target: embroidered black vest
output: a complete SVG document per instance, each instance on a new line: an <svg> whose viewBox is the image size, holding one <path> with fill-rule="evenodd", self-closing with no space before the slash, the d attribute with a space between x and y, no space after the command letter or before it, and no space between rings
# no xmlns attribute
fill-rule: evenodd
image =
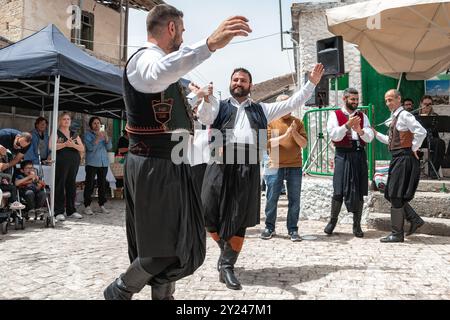
<svg viewBox="0 0 450 320"><path fill-rule="evenodd" d="M215 129L221 130L225 139L225 129L234 129L235 119L237 112L237 108L231 104L230 98L222 101L220 101L220 105L219 112L214 122L211 127ZM249 106L245 107L245 111L248 118L251 126L253 130L263 129L267 129L267 119L260 104L253 103Z"/></svg>
<svg viewBox="0 0 450 320"><path fill-rule="evenodd" d="M267 146L267 132L263 131L265 135L259 138L260 130L266 130L268 124L267 119L260 104L252 103L248 106L244 108L251 127L256 134L253 138L255 143L254 145L241 145L235 144L232 148L246 147L247 152L253 149L257 148L257 159L258 163L262 159L262 155ZM230 99L220 101L220 105L219 112L214 122L211 127L212 129L216 129L221 131L223 142L223 146L226 147L223 151L223 159L227 158L226 157L225 151L227 147L227 139L226 134L228 129L230 133L234 129L237 112L237 108L231 104ZM212 151L212 156L217 156L213 153Z"/></svg>
<svg viewBox="0 0 450 320"><path fill-rule="evenodd" d="M127 69L129 61L133 58L136 53L147 48L140 48L128 61L125 67L123 79L124 99L127 115L127 122L126 129L133 141L139 140L154 135L170 134L179 129L184 129L193 134L193 118L191 108L186 99L185 94L180 82L173 83L163 92L150 94L137 91L130 83L127 76Z"/></svg>

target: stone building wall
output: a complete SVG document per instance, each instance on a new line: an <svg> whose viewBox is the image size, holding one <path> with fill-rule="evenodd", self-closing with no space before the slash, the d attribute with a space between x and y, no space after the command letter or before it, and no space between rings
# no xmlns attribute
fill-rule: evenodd
<svg viewBox="0 0 450 320"><path fill-rule="evenodd" d="M300 57L300 71L302 75L311 70L314 65L317 61L316 41L322 39L335 36L328 31L325 13L326 9L337 6L346 5L356 2L362 1L346 1L315 2L311 2L295 4L292 8L294 27L298 22L298 27L293 33L298 33L299 39L299 48L298 53ZM361 80L361 72L360 53L353 44L344 42L344 58L345 72L349 73L349 86L354 87L362 93ZM336 105L336 96L335 91L330 91L330 95L329 104L332 106ZM342 91L338 91L338 104L341 105L342 99Z"/></svg>
<svg viewBox="0 0 450 320"><path fill-rule="evenodd" d="M23 0L0 0L0 35L5 38L11 41L15 42L22 39L23 15Z"/></svg>

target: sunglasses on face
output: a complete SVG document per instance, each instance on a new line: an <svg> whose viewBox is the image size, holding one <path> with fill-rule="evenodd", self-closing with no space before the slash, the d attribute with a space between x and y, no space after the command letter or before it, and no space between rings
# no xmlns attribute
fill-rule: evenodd
<svg viewBox="0 0 450 320"><path fill-rule="evenodd" d="M22 149L22 147L19 140L17 140L17 142L15 144L15 148L18 149Z"/></svg>

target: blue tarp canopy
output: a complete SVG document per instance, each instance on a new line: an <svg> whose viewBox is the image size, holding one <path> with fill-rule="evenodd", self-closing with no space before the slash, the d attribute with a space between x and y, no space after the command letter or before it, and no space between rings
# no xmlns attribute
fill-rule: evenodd
<svg viewBox="0 0 450 320"><path fill-rule="evenodd" d="M122 95L122 70L111 64L93 57L69 41L54 25L50 24L45 28L22 40L0 50L0 104L43 110L53 110L55 76L60 75L59 110L64 110L94 114L107 117L121 117L124 106Z"/></svg>

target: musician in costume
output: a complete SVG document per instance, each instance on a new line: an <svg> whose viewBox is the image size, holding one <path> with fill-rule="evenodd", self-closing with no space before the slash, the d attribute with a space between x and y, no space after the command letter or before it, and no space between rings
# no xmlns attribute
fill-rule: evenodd
<svg viewBox="0 0 450 320"><path fill-rule="evenodd" d="M368 167L365 146L373 140L374 136L368 117L362 112L358 110L359 98L359 92L353 88L347 88L344 92L343 98L345 105L340 109L330 113L327 125L327 131L335 147L334 169L333 182L333 195L331 203L331 213L330 220L324 230L326 234L331 235L335 228L342 205L344 201L348 212L353 213L353 234L357 237L363 237L364 234L361 228L361 220L364 202L363 197L368 195Z"/></svg>

